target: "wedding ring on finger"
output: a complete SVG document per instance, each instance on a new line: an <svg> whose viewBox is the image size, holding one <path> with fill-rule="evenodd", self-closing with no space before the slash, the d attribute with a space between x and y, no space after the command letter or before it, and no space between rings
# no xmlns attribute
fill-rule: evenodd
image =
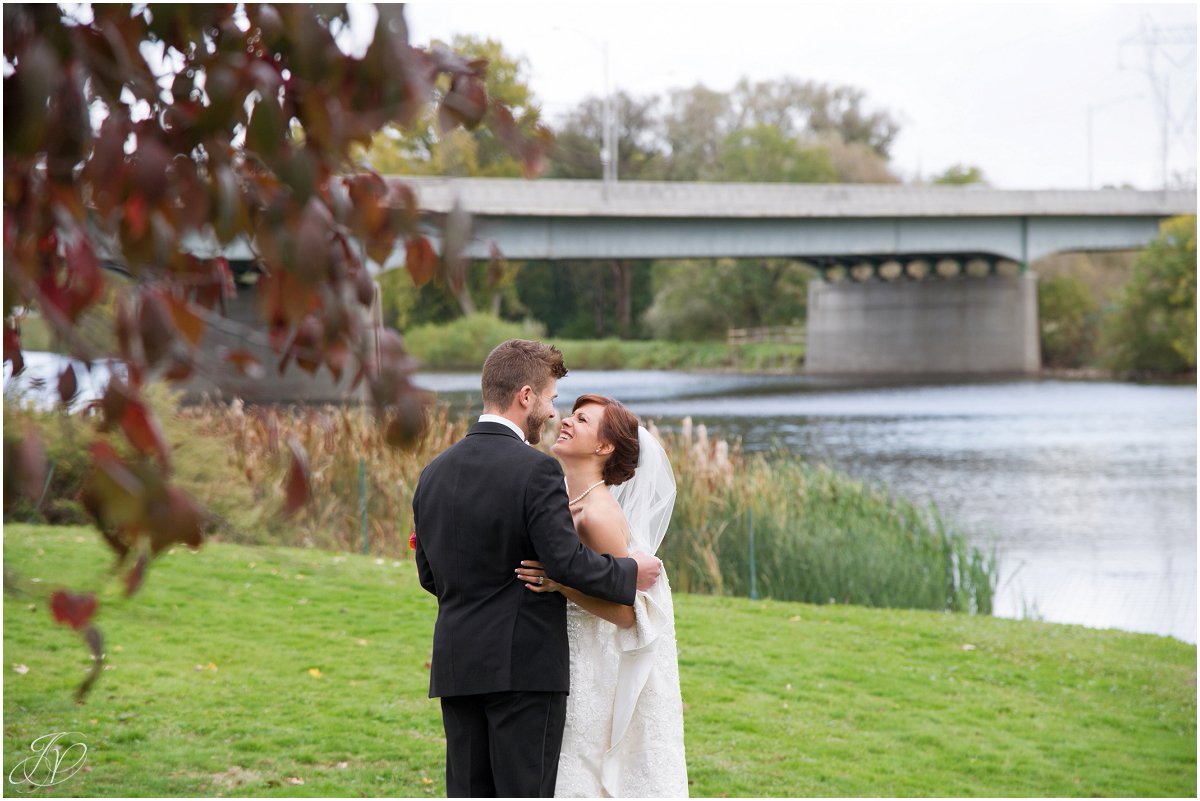
<svg viewBox="0 0 1200 801"><path fill-rule="evenodd" d="M537 583L539 586L544 585L545 578L544 576L540 576L538 577L537 578Z"/></svg>

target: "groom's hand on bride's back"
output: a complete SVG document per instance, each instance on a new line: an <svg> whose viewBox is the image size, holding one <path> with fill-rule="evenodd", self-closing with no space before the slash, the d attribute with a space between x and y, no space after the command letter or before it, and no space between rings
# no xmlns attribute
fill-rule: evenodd
<svg viewBox="0 0 1200 801"><path fill-rule="evenodd" d="M636 588L640 591L648 590L654 585L662 571L662 562L658 558L636 550L628 556L637 563L637 571Z"/></svg>

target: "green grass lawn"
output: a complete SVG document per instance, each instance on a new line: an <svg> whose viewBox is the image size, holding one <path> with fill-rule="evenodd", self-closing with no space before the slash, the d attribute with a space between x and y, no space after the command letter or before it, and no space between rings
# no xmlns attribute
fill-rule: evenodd
<svg viewBox="0 0 1200 801"><path fill-rule="evenodd" d="M1196 649L1170 638L947 614L681 595L676 600L689 769L693 796L1187 796L1196 795ZM107 642L108 668L84 706L71 698L90 661L77 634L52 622L42 596L6 594L4 606L5 782L34 739L53 731L80 731L89 747L84 771L33 796L434 796L444 794L439 706L426 696L434 600L419 588L412 563L311 550L211 545L196 553L180 549L159 559L138 597L121 600L114 579L103 590L100 620ZM8 525L4 532L4 564L39 592L63 582L79 590L95 580L105 555L91 530Z"/></svg>

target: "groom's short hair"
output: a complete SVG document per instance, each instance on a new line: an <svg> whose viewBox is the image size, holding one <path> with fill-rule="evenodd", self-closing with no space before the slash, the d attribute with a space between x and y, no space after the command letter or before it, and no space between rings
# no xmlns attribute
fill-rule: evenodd
<svg viewBox="0 0 1200 801"><path fill-rule="evenodd" d="M567 374L562 353L554 346L531 340L511 339L495 347L484 362L481 381L484 406L504 409L508 408L516 394L523 386L528 385L536 392L540 393L552 379L560 379Z"/></svg>

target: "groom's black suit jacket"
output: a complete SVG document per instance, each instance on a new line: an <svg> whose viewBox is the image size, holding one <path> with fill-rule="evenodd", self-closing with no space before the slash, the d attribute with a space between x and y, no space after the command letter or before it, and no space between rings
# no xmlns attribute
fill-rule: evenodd
<svg viewBox="0 0 1200 801"><path fill-rule="evenodd" d="M573 526L561 469L555 459L526 444L510 429L499 423L479 422L463 438L432 461L422 473L412 500L416 533L416 561L422 586L438 598L429 696L445 697L507 691L569 691L569 661L565 601L561 593L534 593L513 573L523 559L540 560L552 578L589 595L624 604L634 603L637 564L631 559L597 555L580 542Z"/></svg>

